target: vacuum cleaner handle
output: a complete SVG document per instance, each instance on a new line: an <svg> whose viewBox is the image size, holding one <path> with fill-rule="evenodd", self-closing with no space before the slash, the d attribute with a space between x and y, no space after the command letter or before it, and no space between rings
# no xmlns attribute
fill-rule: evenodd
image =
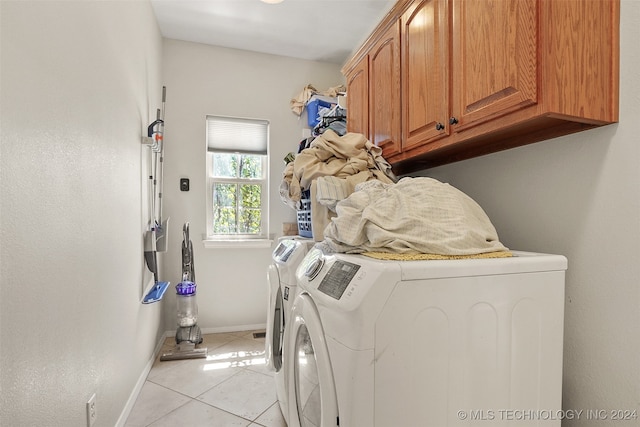
<svg viewBox="0 0 640 427"><path fill-rule="evenodd" d="M192 243L189 238L189 224L188 222L183 225L182 259L182 281L190 281L195 283L195 277L193 257L193 248Z"/></svg>

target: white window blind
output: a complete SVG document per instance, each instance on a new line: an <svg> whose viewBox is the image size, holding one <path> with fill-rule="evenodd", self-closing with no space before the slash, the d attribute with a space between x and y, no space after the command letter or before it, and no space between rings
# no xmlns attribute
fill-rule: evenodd
<svg viewBox="0 0 640 427"><path fill-rule="evenodd" d="M207 130L207 147L209 152L224 152L263 155L267 155L268 135L268 121L264 120L248 119L231 117L213 116L206 116Z"/></svg>

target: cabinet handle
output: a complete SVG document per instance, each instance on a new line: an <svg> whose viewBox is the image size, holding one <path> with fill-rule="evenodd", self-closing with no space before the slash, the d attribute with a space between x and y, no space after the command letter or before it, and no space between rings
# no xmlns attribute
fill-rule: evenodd
<svg viewBox="0 0 640 427"><path fill-rule="evenodd" d="M435 129L438 131L440 131L444 129L444 125L443 124L438 122L437 124L436 122Z"/></svg>
<svg viewBox="0 0 640 427"><path fill-rule="evenodd" d="M455 117L451 117L449 120L449 124L452 125L458 124L458 119Z"/></svg>

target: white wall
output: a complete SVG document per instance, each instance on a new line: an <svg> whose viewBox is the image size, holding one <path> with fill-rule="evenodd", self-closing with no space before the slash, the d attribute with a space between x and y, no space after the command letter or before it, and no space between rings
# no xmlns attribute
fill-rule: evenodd
<svg viewBox="0 0 640 427"><path fill-rule="evenodd" d="M284 167L283 158L289 151L296 151L306 119L306 111L300 120L291 110L289 103L309 82L320 91L344 83L339 65L309 61L165 39L163 46L163 72L167 93L165 136L165 169L164 174L165 216L170 216L169 249L163 256L164 263L163 278L174 284L180 281L182 226L188 221L193 244L200 327L206 332L250 328L266 323L267 301L266 269L270 262L272 248L256 249L205 249L201 240L206 231L205 218L205 116L209 114L266 119L270 121L270 232L278 236L282 234L282 222L296 222L295 212L281 202L278 191ZM175 299L172 291L163 301L166 308L165 325L168 330L175 330ZM190 192L179 192L179 178L190 178Z"/></svg>
<svg viewBox="0 0 640 427"><path fill-rule="evenodd" d="M324 88L343 81L336 66L165 40L164 53L151 8L147 2L14 2L0 1L1 36L0 169L0 425L85 425L85 403L93 392L98 393L98 426L114 426L164 330L174 328L173 301L169 295L162 321L162 304L142 305L142 230L145 224L144 165L146 152L138 140L159 107L161 84L168 85L165 216L171 215L170 250L165 256L164 280L179 280L181 225L190 220L194 244L202 327L225 328L264 322L266 269L270 250L204 250L198 237L204 232L204 114L223 114L266 118L272 121L271 230L278 235L281 221L294 221L294 213L276 198L283 157L299 139L302 125L288 108L288 101L308 82ZM634 43L640 38L640 1L622 0L621 111L619 124L423 172L449 182L471 195L487 210L504 242L512 248L565 254L568 258L565 336L564 409L639 409L640 309L640 145L640 85L637 74L640 54ZM191 177L192 191L178 192L178 178ZM563 422L564 427L587 425L583 419ZM602 420L590 424L601 426L621 424Z"/></svg>
<svg viewBox="0 0 640 427"><path fill-rule="evenodd" d="M86 426L85 403L95 391L97 399L98 426L115 426L165 330L161 324L161 304L143 305L142 231L146 221L142 166L147 149L142 147L140 138L148 123L154 119L161 95L160 61L162 40L150 5L147 1L126 2L64 1L4 1L0 3L1 25L1 257L0 426Z"/></svg>
<svg viewBox="0 0 640 427"><path fill-rule="evenodd" d="M598 129L421 172L420 175L431 176L450 183L470 195L487 211L504 243L513 249L564 254L569 262L566 285L563 407L568 410L611 409L637 410L640 418L640 244L640 110L640 51L636 45L640 35L640 1L623 0L621 6L621 82L619 123ZM608 420L586 420L586 411L582 418L563 422L562 426L618 426L622 424L637 425L638 421L622 421Z"/></svg>

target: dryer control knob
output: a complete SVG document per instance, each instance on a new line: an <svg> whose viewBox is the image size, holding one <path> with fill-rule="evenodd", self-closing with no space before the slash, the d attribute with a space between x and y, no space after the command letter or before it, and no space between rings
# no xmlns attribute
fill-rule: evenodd
<svg viewBox="0 0 640 427"><path fill-rule="evenodd" d="M312 262L304 273L305 276L309 278L309 280L313 280L318 274L321 270L324 264L324 259L321 257L316 259Z"/></svg>

